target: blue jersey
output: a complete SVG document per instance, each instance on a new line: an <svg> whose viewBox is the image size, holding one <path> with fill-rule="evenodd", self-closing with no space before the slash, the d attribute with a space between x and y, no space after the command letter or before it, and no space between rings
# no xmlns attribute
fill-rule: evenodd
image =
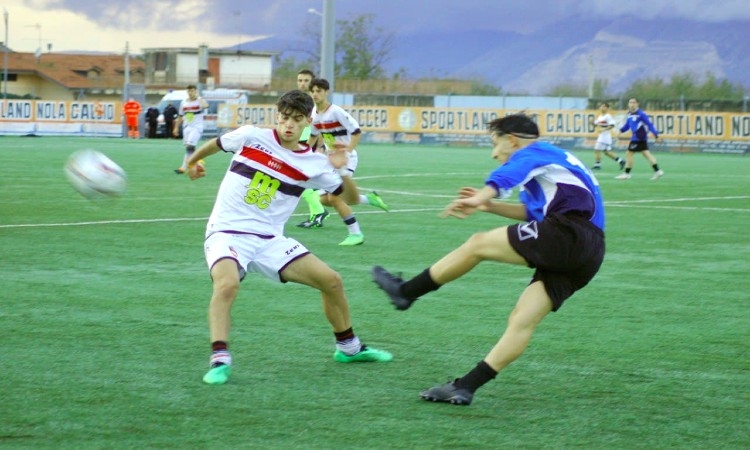
<svg viewBox="0 0 750 450"><path fill-rule="evenodd" d="M624 132L630 130L632 134L631 141L647 141L648 131L651 131L655 137L658 137L658 132L644 111L638 108L635 112L629 112L625 124L620 128L620 132Z"/></svg>
<svg viewBox="0 0 750 450"><path fill-rule="evenodd" d="M486 185L492 186L500 193L521 185L520 200L526 207L528 220L540 221L549 214L554 212L562 214L573 212L583 215L603 231L605 223L604 206L597 179L580 160L568 152L548 143L537 141L515 152L506 163L494 170L486 181Z"/></svg>

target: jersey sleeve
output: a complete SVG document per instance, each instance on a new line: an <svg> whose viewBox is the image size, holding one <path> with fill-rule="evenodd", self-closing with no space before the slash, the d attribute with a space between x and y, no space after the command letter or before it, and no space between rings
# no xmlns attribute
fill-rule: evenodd
<svg viewBox="0 0 750 450"><path fill-rule="evenodd" d="M492 187L498 191L499 196L507 195L507 193L517 186L521 185L530 175L532 171L537 165L534 159L525 156L524 153L515 153L507 162L491 172L485 182L486 185Z"/></svg>
<svg viewBox="0 0 750 450"><path fill-rule="evenodd" d="M639 111L639 115L641 119L641 120L647 127L655 137L658 137L658 132L646 113L644 111L640 110Z"/></svg>
<svg viewBox="0 0 750 450"><path fill-rule="evenodd" d="M631 120L632 120L630 115L629 114L621 127L620 127L619 131L621 132L625 132L629 130L631 130Z"/></svg>
<svg viewBox="0 0 750 450"><path fill-rule="evenodd" d="M350 135L355 133L360 130L360 126L356 119L350 114L341 107L337 107L336 111L336 115L338 120L347 130Z"/></svg>
<svg viewBox="0 0 750 450"><path fill-rule="evenodd" d="M343 184L341 177L335 169L331 166L316 176L309 179L308 184L314 187L325 190L327 192L334 192Z"/></svg>
<svg viewBox="0 0 750 450"><path fill-rule="evenodd" d="M247 141L257 129L257 128L251 125L245 125L230 132L224 134L217 138L219 147L224 151L230 153L235 153L243 148Z"/></svg>

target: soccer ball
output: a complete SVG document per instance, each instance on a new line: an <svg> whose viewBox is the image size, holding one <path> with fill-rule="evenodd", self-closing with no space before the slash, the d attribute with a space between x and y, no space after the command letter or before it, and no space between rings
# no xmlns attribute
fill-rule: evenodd
<svg viewBox="0 0 750 450"><path fill-rule="evenodd" d="M117 164L102 153L91 149L74 152L68 159L64 167L66 177L76 191L88 199L119 196L125 192L127 184L127 177L125 171Z"/></svg>

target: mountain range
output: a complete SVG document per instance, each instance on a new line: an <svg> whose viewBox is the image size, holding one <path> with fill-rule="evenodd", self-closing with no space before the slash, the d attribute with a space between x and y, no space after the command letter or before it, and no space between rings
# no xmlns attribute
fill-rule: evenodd
<svg viewBox="0 0 750 450"><path fill-rule="evenodd" d="M692 73L700 83L709 73L719 79L742 85L750 92L750 20L716 23L674 19L662 20L642 20L631 16L616 19L600 20L577 18L555 23L531 34L483 30L443 32L424 31L401 34L388 30L384 32L393 33L395 44L384 67L388 73L405 72L407 77L416 79L426 77L475 79L501 88L503 92L530 95L543 95L559 85L588 86L593 79L606 80L607 95L621 93L636 80L659 78L667 81L675 74ZM243 50L280 51L282 58L293 55L301 44L272 37L240 45Z"/></svg>

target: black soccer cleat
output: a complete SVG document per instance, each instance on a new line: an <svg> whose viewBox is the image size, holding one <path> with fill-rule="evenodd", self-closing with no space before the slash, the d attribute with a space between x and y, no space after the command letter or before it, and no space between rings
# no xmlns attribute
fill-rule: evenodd
<svg viewBox="0 0 750 450"><path fill-rule="evenodd" d="M375 284L387 294L395 308L399 310L407 310L416 299L407 299L401 292L401 287L404 283L403 279L390 273L384 268L380 266L374 266L371 271L372 277Z"/></svg>
<svg viewBox="0 0 750 450"><path fill-rule="evenodd" d="M329 212L324 210L324 212L310 217L309 219L298 224L297 223L297 227L304 228L318 228L323 227L323 222L330 214Z"/></svg>
<svg viewBox="0 0 750 450"><path fill-rule="evenodd" d="M466 389L457 388L454 381L425 390L420 393L421 399L428 401L448 403L456 405L462 405L467 406L471 404L473 397L473 393Z"/></svg>

